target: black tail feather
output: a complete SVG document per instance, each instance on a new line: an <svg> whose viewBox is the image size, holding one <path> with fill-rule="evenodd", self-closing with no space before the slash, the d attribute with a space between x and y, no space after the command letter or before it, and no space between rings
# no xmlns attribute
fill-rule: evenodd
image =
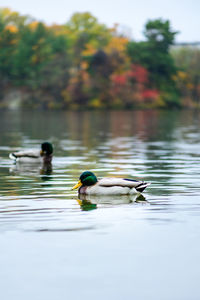
<svg viewBox="0 0 200 300"><path fill-rule="evenodd" d="M135 189L139 192L142 193L145 189L146 187L150 185L150 183L144 182L140 183L138 186L137 185Z"/></svg>

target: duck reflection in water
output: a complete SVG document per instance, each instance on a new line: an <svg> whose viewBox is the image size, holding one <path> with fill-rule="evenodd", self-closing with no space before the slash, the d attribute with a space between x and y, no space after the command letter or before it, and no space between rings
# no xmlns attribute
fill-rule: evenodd
<svg viewBox="0 0 200 300"><path fill-rule="evenodd" d="M45 163L43 161L42 169L41 167L40 172L41 178L45 181L47 181L52 179L52 176L50 176L52 173L52 166L51 162Z"/></svg>
<svg viewBox="0 0 200 300"><path fill-rule="evenodd" d="M22 164L17 162L17 163L10 168L9 171L11 174L25 176L34 176L41 175L41 178L44 180L49 180L53 177L49 175L53 174L52 173L52 169L53 170L51 162L46 163L44 162L42 163L42 167L40 163L36 164L32 164L24 163Z"/></svg>
<svg viewBox="0 0 200 300"><path fill-rule="evenodd" d="M134 203L147 203L146 199L145 198L142 194L131 195L127 195L109 196L110 195L104 196L97 196L91 195L79 194L79 199L77 199L77 201L79 204L82 210L87 211L95 209L97 209L98 206L96 205L106 205L111 206Z"/></svg>
<svg viewBox="0 0 200 300"><path fill-rule="evenodd" d="M97 204L93 203L88 200L82 199L84 200L77 199L77 201L83 211L88 211L92 210L97 209Z"/></svg>

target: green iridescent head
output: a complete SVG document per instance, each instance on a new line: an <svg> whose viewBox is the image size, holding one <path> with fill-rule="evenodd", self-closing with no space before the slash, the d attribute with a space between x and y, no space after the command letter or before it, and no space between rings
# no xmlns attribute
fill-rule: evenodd
<svg viewBox="0 0 200 300"><path fill-rule="evenodd" d="M83 186L89 186L93 185L97 182L97 178L93 173L89 171L86 171L82 173L79 179L80 179L81 182Z"/></svg>
<svg viewBox="0 0 200 300"><path fill-rule="evenodd" d="M44 155L51 155L53 152L53 148L52 144L48 142L45 142L41 144L41 154Z"/></svg>
<svg viewBox="0 0 200 300"><path fill-rule="evenodd" d="M77 184L72 188L72 190L76 189L82 186L91 186L95 184L96 184L97 180L97 178L93 173L89 171L86 171L82 173Z"/></svg>

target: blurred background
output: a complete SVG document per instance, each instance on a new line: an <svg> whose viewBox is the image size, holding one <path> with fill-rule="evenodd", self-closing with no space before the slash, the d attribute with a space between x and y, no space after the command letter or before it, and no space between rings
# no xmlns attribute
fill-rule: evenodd
<svg viewBox="0 0 200 300"><path fill-rule="evenodd" d="M21 107L51 109L96 109L163 108L199 107L200 85L199 65L200 57L200 40L198 30L198 10L200 9L198 1L175 1L169 1L162 6L156 1L143 1L139 3L123 1L118 1L115 5L102 2L93 3L89 1L69 3L60 0L56 2L38 1L31 3L24 1L7 1L7 8L1 6L0 13L0 32L1 36L0 45L0 108L17 108Z"/></svg>

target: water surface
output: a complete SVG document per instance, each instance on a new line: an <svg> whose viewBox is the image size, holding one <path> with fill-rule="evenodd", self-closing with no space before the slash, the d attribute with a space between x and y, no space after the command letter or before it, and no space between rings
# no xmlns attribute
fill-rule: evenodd
<svg viewBox="0 0 200 300"><path fill-rule="evenodd" d="M2 299L86 299L167 299L194 300L200 297L199 279L200 239L200 127L200 113L193 111L122 111L96 112L41 112L1 111L0 116L0 252L0 283ZM94 197L79 199L76 191L71 191L71 187L76 183L81 172L87 170L92 170L98 177L117 176L151 181L151 186L143 193L143 197ZM41 143L46 140L51 141L55 148L52 170L43 170L41 165L15 164L9 160L8 154L13 151L32 148L37 149Z"/></svg>

